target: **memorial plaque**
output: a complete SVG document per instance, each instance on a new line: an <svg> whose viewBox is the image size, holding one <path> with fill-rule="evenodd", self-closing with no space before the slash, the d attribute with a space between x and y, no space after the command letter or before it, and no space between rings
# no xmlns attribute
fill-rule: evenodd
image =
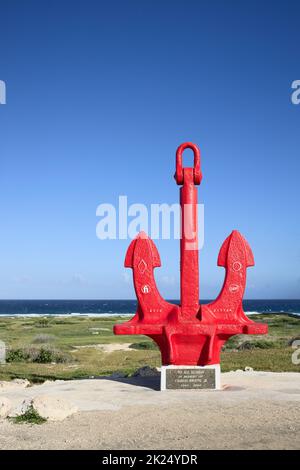
<svg viewBox="0 0 300 470"><path fill-rule="evenodd" d="M166 368L166 389L216 389L215 369L185 368Z"/></svg>

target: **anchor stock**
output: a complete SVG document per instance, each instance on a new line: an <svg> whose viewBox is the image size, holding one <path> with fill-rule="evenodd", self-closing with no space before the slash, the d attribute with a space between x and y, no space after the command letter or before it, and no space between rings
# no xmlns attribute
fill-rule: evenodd
<svg viewBox="0 0 300 470"><path fill-rule="evenodd" d="M180 305L171 304L163 299L157 288L154 277L154 269L161 265L159 253L153 241L142 231L131 243L126 254L125 265L133 270L133 280L138 303L137 312L130 321L114 326L114 334L139 334L146 335L153 339L160 348L163 365L174 365L197 366L215 365L220 363L220 352L223 345L231 336L238 334L267 334L267 325L256 323L248 318L243 311L242 301L246 283L246 268L254 265L254 259L250 246L240 233L235 230L226 238L219 252L218 265L224 267L226 272L223 286L216 300L206 305L199 304L199 269L198 246L197 197L197 185L201 184L202 176L200 165L200 150L195 144L188 142L179 146L176 153L176 167L175 180L180 187L181 221L180 259L181 282L180 293ZM192 168L183 167L182 163L183 151L188 148L192 149L194 156L194 164Z"/></svg>

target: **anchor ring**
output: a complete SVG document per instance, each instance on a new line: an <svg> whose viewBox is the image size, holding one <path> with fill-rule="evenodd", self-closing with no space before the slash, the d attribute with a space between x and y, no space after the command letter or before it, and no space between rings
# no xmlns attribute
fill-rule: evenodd
<svg viewBox="0 0 300 470"><path fill-rule="evenodd" d="M179 185L183 184L184 177L182 163L182 158L184 150L188 148L192 150L194 154L194 165L193 169L194 183L195 185L199 185L201 183L202 175L200 167L200 150L197 145L190 142L182 143L177 149L176 154L176 168L175 179L177 184Z"/></svg>

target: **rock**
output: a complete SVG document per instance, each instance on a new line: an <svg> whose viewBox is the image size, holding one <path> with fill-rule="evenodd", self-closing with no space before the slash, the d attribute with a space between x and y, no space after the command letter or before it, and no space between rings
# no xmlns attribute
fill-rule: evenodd
<svg viewBox="0 0 300 470"><path fill-rule="evenodd" d="M2 418L6 418L9 414L12 408L12 403L8 398L4 397L0 397L0 419Z"/></svg>
<svg viewBox="0 0 300 470"><path fill-rule="evenodd" d="M19 387L25 388L29 386L30 384L30 382L26 379L15 379L11 381L13 382L12 383Z"/></svg>
<svg viewBox="0 0 300 470"><path fill-rule="evenodd" d="M29 386L30 384L30 382L26 379L15 379L11 381L0 381L0 391L6 390L14 388L25 388Z"/></svg>
<svg viewBox="0 0 300 470"><path fill-rule="evenodd" d="M148 366L146 366L139 368L133 375L133 377L148 377L159 376L160 374L160 373L156 368L152 368Z"/></svg>
<svg viewBox="0 0 300 470"><path fill-rule="evenodd" d="M34 398L31 403L33 407L38 413L42 417L51 421L61 421L78 411L77 407L71 403L61 398L57 397L49 396L45 395L41 395Z"/></svg>
<svg viewBox="0 0 300 470"><path fill-rule="evenodd" d="M22 405L16 409L14 411L10 416L15 416L24 414L31 405L35 410L41 417L50 421L61 421L65 419L78 411L77 407L71 403L61 398L48 395L41 395L31 399L23 401Z"/></svg>
<svg viewBox="0 0 300 470"><path fill-rule="evenodd" d="M252 367L246 366L244 369L245 372L253 372L254 370Z"/></svg>
<svg viewBox="0 0 300 470"><path fill-rule="evenodd" d="M25 400L20 404L19 404L10 411L8 416L11 418L11 417L15 417L24 414L30 406L31 404L31 400Z"/></svg>
<svg viewBox="0 0 300 470"><path fill-rule="evenodd" d="M287 343L288 346L291 346L297 348L300 343L300 336L296 336L291 338L290 338L288 342Z"/></svg>
<svg viewBox="0 0 300 470"><path fill-rule="evenodd" d="M113 373L110 376L110 378L115 379L122 378L126 378L127 376L127 374L123 372L119 371L117 371Z"/></svg>
<svg viewBox="0 0 300 470"><path fill-rule="evenodd" d="M237 350L251 350L255 348L255 345L250 341L246 341L242 343L238 346Z"/></svg>
<svg viewBox="0 0 300 470"><path fill-rule="evenodd" d="M0 381L0 391L7 390L5 389L11 388L12 384L11 386L11 382L4 381Z"/></svg>

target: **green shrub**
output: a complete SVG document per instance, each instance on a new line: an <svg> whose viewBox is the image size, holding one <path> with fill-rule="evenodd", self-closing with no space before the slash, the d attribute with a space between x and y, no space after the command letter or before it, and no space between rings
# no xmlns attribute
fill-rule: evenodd
<svg viewBox="0 0 300 470"><path fill-rule="evenodd" d="M222 348L222 350L228 350L237 349L237 348L239 344L239 340L237 336L233 336L235 337L231 337L228 341L226 341Z"/></svg>
<svg viewBox="0 0 300 470"><path fill-rule="evenodd" d="M55 362L56 363L64 363L69 362L73 359L71 356L49 346L45 346L40 348L31 347L27 348L11 349L7 351L6 357L6 361L10 363L17 362L21 362L38 363L43 364Z"/></svg>
<svg viewBox="0 0 300 470"><path fill-rule="evenodd" d="M47 318L40 318L35 322L34 326L38 328L44 328L50 326L50 320Z"/></svg>
<svg viewBox="0 0 300 470"><path fill-rule="evenodd" d="M34 360L34 362L40 363L45 364L43 363L48 363L55 362L55 356L54 352L48 349L41 348Z"/></svg>
<svg viewBox="0 0 300 470"><path fill-rule="evenodd" d="M39 415L37 411L34 409L32 405L23 413L24 414L15 417L9 418L10 420L16 424L42 424L46 422L47 420Z"/></svg>
<svg viewBox="0 0 300 470"><path fill-rule="evenodd" d="M29 354L23 349L9 349L6 353L6 362L10 363L19 362L24 362L28 360L29 356Z"/></svg>
<svg viewBox="0 0 300 470"><path fill-rule="evenodd" d="M69 362L73 359L70 355L63 353L56 349L54 349L50 347L42 347L33 358L32 361L33 362L44 364L47 363L64 363Z"/></svg>
<svg viewBox="0 0 300 470"><path fill-rule="evenodd" d="M252 341L246 341L242 343L238 346L238 350L244 350L263 349L270 349L278 347L278 346L275 341L261 340L256 340Z"/></svg>

